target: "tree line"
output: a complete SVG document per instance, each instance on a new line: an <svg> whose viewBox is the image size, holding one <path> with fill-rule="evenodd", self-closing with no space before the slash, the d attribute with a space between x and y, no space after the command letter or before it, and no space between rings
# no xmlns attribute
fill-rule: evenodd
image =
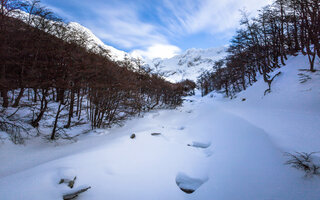
<svg viewBox="0 0 320 200"><path fill-rule="evenodd" d="M257 17L250 19L246 12L242 12L241 28L236 33L232 39L227 51L229 56L216 62L211 71L207 71L201 74L197 80L203 96L212 91L223 91L228 96L232 96L239 91L244 90L250 85L255 82L258 74L262 75L264 81L268 84L268 88L265 92L265 94L271 91L271 82L281 73L273 74L272 72L281 66L285 65L285 61L289 55L295 55L299 52L307 56L310 64L309 69L312 73L316 70L314 68L316 57L320 58L320 0L277 0L272 4L260 9Z"/></svg>
<svg viewBox="0 0 320 200"><path fill-rule="evenodd" d="M59 121L63 116L67 119L63 128L68 128L79 121L84 115L93 128L109 127L131 116L156 108L174 108L182 103L182 97L195 87L190 88L190 83L186 81L174 84L165 80L157 74L152 74L146 69L126 60L122 62L115 62L110 59L107 51L97 46L88 50L88 36L80 31L68 29L63 21L48 9L42 6L38 0L30 1L0 0L1 6L0 13L0 88L3 111L10 107L19 108L22 99L26 99L27 105L37 109L29 123L34 127L38 127L45 114L49 112L49 104L55 102L54 117L51 138L55 140ZM6 116L2 116L2 120L6 120ZM63 111L67 116L62 115Z"/></svg>

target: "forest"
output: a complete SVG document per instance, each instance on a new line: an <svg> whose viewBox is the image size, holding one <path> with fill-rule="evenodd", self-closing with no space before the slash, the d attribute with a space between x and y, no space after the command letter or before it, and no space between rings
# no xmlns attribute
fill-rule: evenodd
<svg viewBox="0 0 320 200"><path fill-rule="evenodd" d="M117 62L111 60L106 50L98 47L88 48L88 38L86 34L81 32L67 29L65 23L51 11L42 5L39 0L29 1L1 0L0 21L0 83L1 99L0 130L10 133L14 142L20 144L23 140L21 132L26 132L31 129L24 126L20 119L13 116L22 109L30 113L26 120L33 128L37 128L46 116L52 120L50 140L56 139L60 132L73 126L84 123L90 123L92 129L112 126L134 115L140 115L147 111L157 108L173 108L182 104L182 97L194 89L195 84L189 81L184 81L174 84L165 80L157 74L152 74L141 66L129 61ZM65 124L58 123L64 118Z"/></svg>
<svg viewBox="0 0 320 200"><path fill-rule="evenodd" d="M203 96L213 91L218 91L222 92L228 97L233 97L239 92L243 90L257 81L257 76L261 75L269 87L264 91L265 95L271 91L271 85L273 81L280 73L275 74L271 73L276 69L284 65L289 55L298 55L300 52L308 57L310 67L307 70L315 73L315 61L320 58L320 0L276 0L274 3L263 8L259 12L258 16L251 19L245 11L242 12L241 27L236 33L230 42L227 52L228 56L222 60L216 61L212 69L204 72L199 77L197 82Z"/></svg>

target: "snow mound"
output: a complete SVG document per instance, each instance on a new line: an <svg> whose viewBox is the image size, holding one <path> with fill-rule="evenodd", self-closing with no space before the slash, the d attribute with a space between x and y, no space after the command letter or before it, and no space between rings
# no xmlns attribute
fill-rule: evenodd
<svg viewBox="0 0 320 200"><path fill-rule="evenodd" d="M198 148L202 148L205 149L211 146L211 143L210 142L206 143L202 142L192 142L191 146L189 143L189 147L190 146Z"/></svg>
<svg viewBox="0 0 320 200"><path fill-rule="evenodd" d="M176 183L181 190L186 193L190 194L197 190L201 185L207 181L207 179L204 179L192 178L183 173L179 173L176 177Z"/></svg>

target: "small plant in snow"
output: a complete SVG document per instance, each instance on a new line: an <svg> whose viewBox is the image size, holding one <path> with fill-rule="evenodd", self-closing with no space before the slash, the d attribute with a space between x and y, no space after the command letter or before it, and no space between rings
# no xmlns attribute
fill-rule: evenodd
<svg viewBox="0 0 320 200"><path fill-rule="evenodd" d="M313 152L309 153L303 152L297 152L294 154L288 153L284 154L289 157L289 160L284 164L289 165L299 170L301 170L305 172L305 176L307 177L311 177L314 175L320 175L320 163L318 159L318 163L316 157L313 155L320 152Z"/></svg>

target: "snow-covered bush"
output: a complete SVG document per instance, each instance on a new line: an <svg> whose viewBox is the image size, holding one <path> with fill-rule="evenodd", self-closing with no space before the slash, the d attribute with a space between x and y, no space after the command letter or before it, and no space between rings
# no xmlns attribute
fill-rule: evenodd
<svg viewBox="0 0 320 200"><path fill-rule="evenodd" d="M289 159L285 164L297 169L305 172L305 176L307 177L311 177L314 175L320 175L320 159L315 156L314 154L320 153L318 152L313 152L309 153L303 152L297 152L294 154L288 153L284 154L289 157Z"/></svg>

